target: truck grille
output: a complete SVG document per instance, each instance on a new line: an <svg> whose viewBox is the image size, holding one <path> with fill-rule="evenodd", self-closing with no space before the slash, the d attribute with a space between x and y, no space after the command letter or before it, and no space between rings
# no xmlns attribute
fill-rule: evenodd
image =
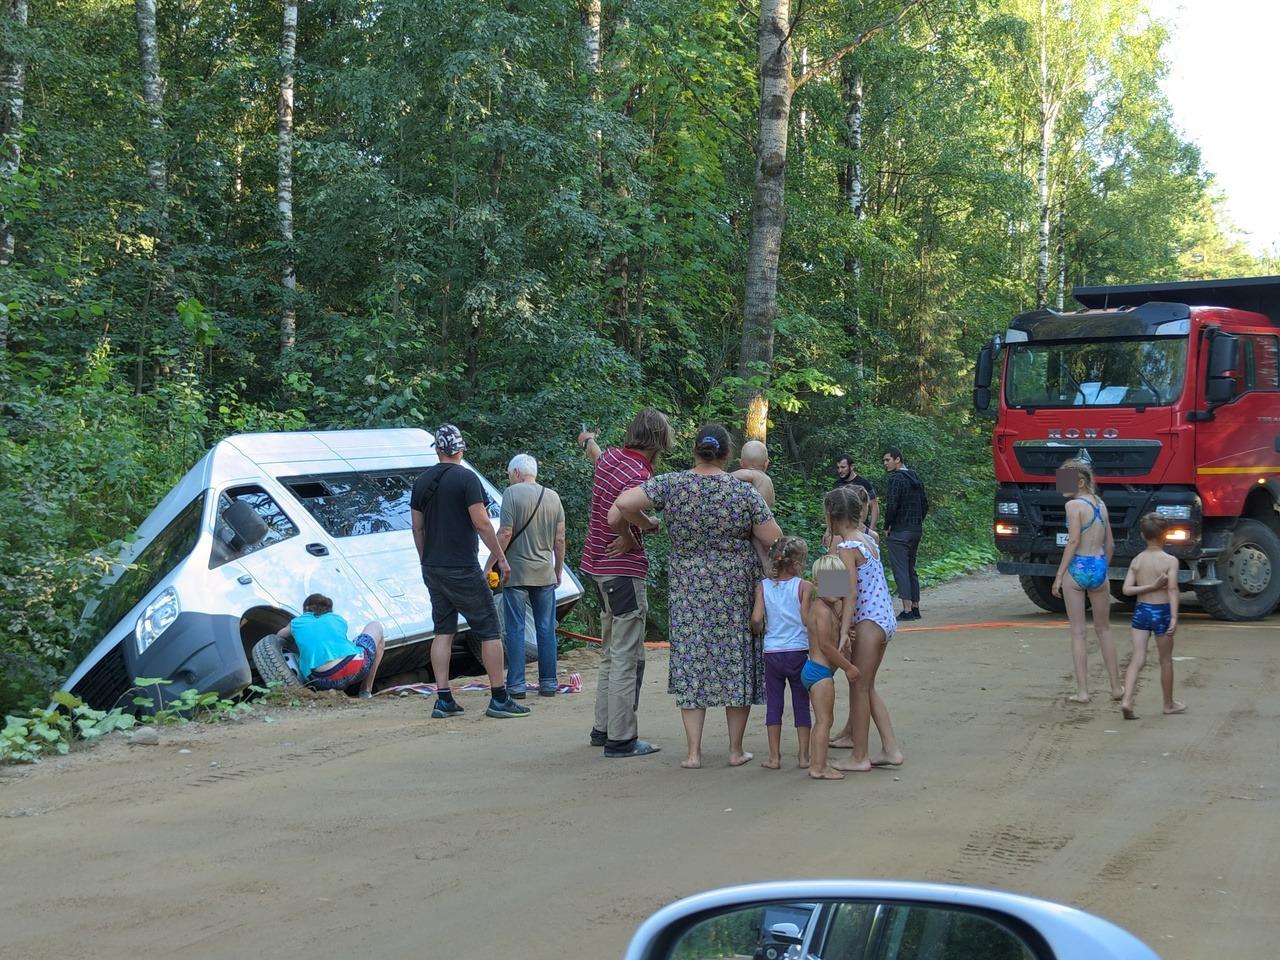
<svg viewBox="0 0 1280 960"><path fill-rule="evenodd" d="M1162 447L1159 440L1056 440L1051 441L1017 441L1014 445L1014 453L1022 469L1032 475L1052 476L1063 462L1076 456L1080 450L1087 450L1097 476L1141 476L1149 473L1155 465Z"/></svg>
<svg viewBox="0 0 1280 960"><path fill-rule="evenodd" d="M71 692L96 709L108 710L118 705L120 698L124 696L132 685L125 659L123 646L118 644L102 657L74 687Z"/></svg>

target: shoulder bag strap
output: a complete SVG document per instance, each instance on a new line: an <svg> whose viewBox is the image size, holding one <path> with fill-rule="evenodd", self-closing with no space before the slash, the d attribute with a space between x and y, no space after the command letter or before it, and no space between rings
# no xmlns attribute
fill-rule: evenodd
<svg viewBox="0 0 1280 960"><path fill-rule="evenodd" d="M546 489L545 485L543 485L532 512L521 527L513 534L507 545L508 549L518 538L523 533L537 513L545 495Z"/></svg>

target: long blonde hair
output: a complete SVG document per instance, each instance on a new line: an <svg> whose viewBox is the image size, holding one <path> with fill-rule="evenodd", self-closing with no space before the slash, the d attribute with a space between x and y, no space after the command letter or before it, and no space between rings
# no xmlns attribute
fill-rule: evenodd
<svg viewBox="0 0 1280 960"><path fill-rule="evenodd" d="M1088 461L1077 458L1072 458L1062 463L1059 469L1076 469L1084 479L1086 488L1092 496L1099 497L1092 464Z"/></svg>

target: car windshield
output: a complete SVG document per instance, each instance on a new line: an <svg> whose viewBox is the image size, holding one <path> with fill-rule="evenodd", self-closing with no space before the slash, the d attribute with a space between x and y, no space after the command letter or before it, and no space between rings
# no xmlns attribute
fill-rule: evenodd
<svg viewBox="0 0 1280 960"><path fill-rule="evenodd" d="M96 645L121 619L162 581L194 548L198 538L205 492L194 499L157 535L143 549L115 581L106 586L94 604L87 608L81 632Z"/></svg>
<svg viewBox="0 0 1280 960"><path fill-rule="evenodd" d="M1140 340L1076 341L1014 344L1010 346L1006 384L1006 404L1011 407L1133 406L1155 406L1171 404L1181 394L1185 375L1187 341L1182 336Z"/></svg>

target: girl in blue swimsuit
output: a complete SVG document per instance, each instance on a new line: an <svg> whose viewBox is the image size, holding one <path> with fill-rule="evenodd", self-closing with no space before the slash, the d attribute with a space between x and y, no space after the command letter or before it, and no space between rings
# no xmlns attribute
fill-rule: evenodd
<svg viewBox="0 0 1280 960"><path fill-rule="evenodd" d="M1073 663L1077 692L1068 699L1074 702L1088 702L1086 596L1092 608L1095 633L1107 670L1113 699L1119 700L1123 693L1118 671L1118 661L1109 628L1110 595L1107 582L1107 569L1114 550L1114 542L1106 507L1097 491L1091 463L1073 458L1063 463L1060 469L1077 471L1076 489L1065 491L1068 540L1052 589L1053 595L1063 599L1070 621Z"/></svg>

